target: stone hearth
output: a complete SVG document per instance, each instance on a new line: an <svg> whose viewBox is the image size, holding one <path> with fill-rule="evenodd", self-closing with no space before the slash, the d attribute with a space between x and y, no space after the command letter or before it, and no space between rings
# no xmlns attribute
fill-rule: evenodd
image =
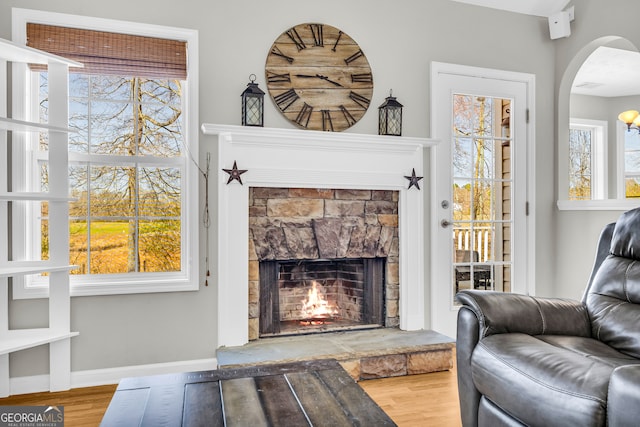
<svg viewBox="0 0 640 427"><path fill-rule="evenodd" d="M361 380L437 372L452 369L454 344L453 339L432 331L403 331L396 329L384 328L367 331L338 332L309 336L296 336L271 338L254 341L242 346L222 348L218 350L217 355L219 368L235 368L311 360L336 359L355 380Z"/></svg>

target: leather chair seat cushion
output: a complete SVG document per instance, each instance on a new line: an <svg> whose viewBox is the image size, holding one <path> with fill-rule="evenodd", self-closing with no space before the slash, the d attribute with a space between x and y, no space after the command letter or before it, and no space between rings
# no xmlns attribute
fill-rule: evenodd
<svg viewBox="0 0 640 427"><path fill-rule="evenodd" d="M620 366L632 364L640 364L640 360L627 354L622 353L611 347L595 339L571 336L564 336L543 335L534 337L558 348L563 348L587 358L592 358L610 366L614 369Z"/></svg>
<svg viewBox="0 0 640 427"><path fill-rule="evenodd" d="M518 333L490 335L482 339L473 351L471 362L472 378L479 392L503 410L521 422L531 426L546 426L555 424L562 418L564 425L597 426L606 425L607 390L611 373L618 366L640 363L640 361L617 351L603 343L591 338L568 336L534 336Z"/></svg>

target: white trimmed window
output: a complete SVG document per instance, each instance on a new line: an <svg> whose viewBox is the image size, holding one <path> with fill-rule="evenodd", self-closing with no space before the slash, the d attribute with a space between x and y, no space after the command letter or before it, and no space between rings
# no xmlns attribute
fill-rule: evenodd
<svg viewBox="0 0 640 427"><path fill-rule="evenodd" d="M13 9L14 41L85 63L85 69L71 69L69 81L69 127L76 131L69 135L69 184L71 201L69 207L70 263L79 266L71 275L71 295L93 295L198 290L198 168L193 157L198 153L197 85L197 31L21 9ZM55 248L48 247L48 208L46 203L29 203L20 208L13 224L13 258L46 259ZM14 153L12 181L14 188L26 191L47 191L48 174L46 134L34 134L13 145L25 148ZM22 111L26 119L47 121L48 80L46 70L24 67L15 71L14 90L24 91L25 106L15 105L13 111ZM38 297L47 293L47 276L30 276L13 288L16 297Z"/></svg>
<svg viewBox="0 0 640 427"><path fill-rule="evenodd" d="M618 191L622 196L621 198L640 198L640 132L637 128L627 129L626 125L619 123L618 132L622 140L619 146L621 147L620 151L621 157L619 161L620 165L619 169L622 173Z"/></svg>
<svg viewBox="0 0 640 427"><path fill-rule="evenodd" d="M598 200L607 198L607 177L606 173L607 161L606 151L607 141L607 121L579 119L572 118L570 122L569 143L569 200Z"/></svg>

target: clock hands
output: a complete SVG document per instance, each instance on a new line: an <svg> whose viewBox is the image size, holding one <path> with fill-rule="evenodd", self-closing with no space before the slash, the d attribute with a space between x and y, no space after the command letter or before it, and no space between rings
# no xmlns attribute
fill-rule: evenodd
<svg viewBox="0 0 640 427"><path fill-rule="evenodd" d="M341 87L343 87L343 85L338 82L334 81L330 79L326 76L318 74L313 75L299 74L294 75L297 77L304 78L318 78L322 80L324 80L334 85Z"/></svg>
<svg viewBox="0 0 640 427"><path fill-rule="evenodd" d="M326 76L321 75L317 74L316 77L320 78L320 79L328 81L328 82L340 87L343 87L342 84L339 83L330 79Z"/></svg>

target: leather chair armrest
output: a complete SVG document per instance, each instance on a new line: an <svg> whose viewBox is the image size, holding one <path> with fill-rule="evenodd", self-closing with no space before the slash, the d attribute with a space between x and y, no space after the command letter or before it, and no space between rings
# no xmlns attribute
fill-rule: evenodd
<svg viewBox="0 0 640 427"><path fill-rule="evenodd" d="M473 312L463 305L458 312L457 323L457 336L456 349L458 392L462 425L466 427L473 427L478 425L478 412L481 395L476 388L472 377L471 360L473 351L479 340L479 323L474 312Z"/></svg>
<svg viewBox="0 0 640 427"><path fill-rule="evenodd" d="M590 337L592 332L586 308L581 302L562 299L538 298L517 294L488 291L466 290L457 293L457 299L462 305L458 313L456 350L460 407L463 426L478 426L478 410L481 396L472 379L471 359L476 345L483 337L494 334L518 332L533 335L551 334Z"/></svg>
<svg viewBox="0 0 640 427"><path fill-rule="evenodd" d="M479 339L485 336L501 333L523 333L531 335L541 335L545 334L558 335L581 336L587 337L591 336L591 326L586 308L581 302L567 299L534 297L518 294L489 291L469 290L463 290L457 294L458 301L475 314L479 324Z"/></svg>
<svg viewBox="0 0 640 427"><path fill-rule="evenodd" d="M640 418L640 365L627 365L615 369L612 374L610 379L607 403L607 415L609 427L628 426L637 425Z"/></svg>

